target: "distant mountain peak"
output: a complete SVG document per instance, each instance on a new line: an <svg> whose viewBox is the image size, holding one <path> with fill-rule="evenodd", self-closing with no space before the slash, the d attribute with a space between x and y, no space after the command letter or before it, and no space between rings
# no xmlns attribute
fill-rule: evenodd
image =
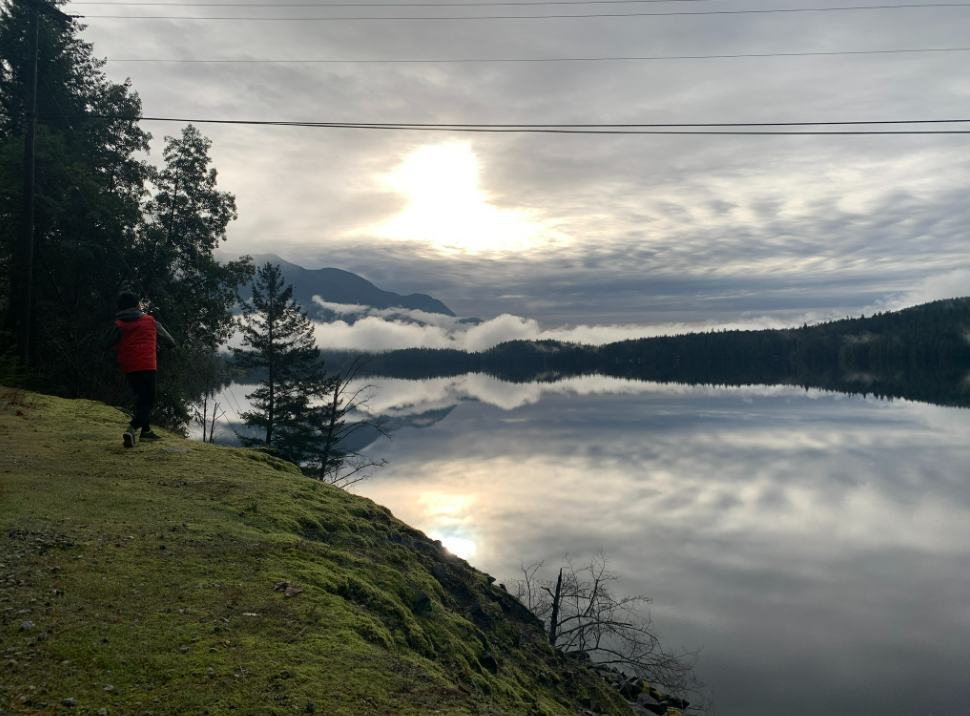
<svg viewBox="0 0 970 716"><path fill-rule="evenodd" d="M442 302L426 294L412 294L404 296L394 292L382 290L359 275L337 268L308 269L285 260L274 254L253 254L254 264L258 267L268 262L280 266L286 282L294 286L294 298L313 317L327 312L312 299L317 295L325 302L337 304L369 306L378 309L399 308L455 317L454 313Z"/></svg>

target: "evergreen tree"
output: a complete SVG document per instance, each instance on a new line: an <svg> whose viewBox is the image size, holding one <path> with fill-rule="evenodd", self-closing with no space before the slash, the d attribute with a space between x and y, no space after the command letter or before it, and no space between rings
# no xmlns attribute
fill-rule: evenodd
<svg viewBox="0 0 970 716"><path fill-rule="evenodd" d="M217 190L217 173L208 154L212 143L189 124L179 138L167 137L163 157L166 166L151 174L156 193L144 206L145 222L138 240L140 282L147 287L159 307L173 315L167 317L170 322L183 322L184 340L213 351L228 338L234 326L231 311L236 299L236 288L252 279L252 269L247 261L228 262L225 266L215 260L212 252L225 240L228 223L238 217L233 194Z"/></svg>
<svg viewBox="0 0 970 716"><path fill-rule="evenodd" d="M103 62L93 56L91 45L80 40L78 22L54 22L41 13L38 23L37 115L35 151L34 314L32 376L36 388L71 396L95 396L113 376L103 367L100 352L93 347L110 312L111 301L129 273L127 266L133 263L134 236L141 221L141 203L150 169L135 153L147 150L150 136L137 125L142 103L127 83L110 83L102 71ZM9 328L11 301L19 298L14 263L23 229L23 168L30 9L26 3L6 2L0 8L0 267L3 321Z"/></svg>
<svg viewBox="0 0 970 716"><path fill-rule="evenodd" d="M184 425L188 419L187 403L202 390L199 366L231 333L236 289L253 275L248 262L216 263L211 252L225 237L227 224L237 215L233 195L216 190L216 173L209 157L210 142L190 126L177 138L168 138L160 171L137 157L149 148L150 135L138 126L142 103L128 82L115 84L106 78L90 44L80 40L81 24L55 22L40 14L38 51L33 302L30 384L36 389L69 397L90 397L117 404L128 398L128 389L118 377L112 356L102 353L97 342L114 313L114 297L124 287L138 292L159 319L171 330L184 350L159 363L159 411L169 425ZM23 231L23 171L27 52L30 8L23 2L0 3L0 330L0 355L12 348L13 302L18 296L16 256Z"/></svg>
<svg viewBox="0 0 970 716"><path fill-rule="evenodd" d="M252 446L263 444L276 448L285 456L298 464L306 462L318 441L323 413L312 404L325 398L328 386L313 334L312 326L305 311L292 298L293 286L285 284L280 267L267 262L256 271L251 302L242 302L243 319L239 322L243 348L232 348L237 366L261 372L258 387L246 396L255 408L241 415L247 425L263 432L263 439L239 436L245 445Z"/></svg>
<svg viewBox="0 0 970 716"><path fill-rule="evenodd" d="M217 171L211 167L210 141L189 124L178 138L166 137L163 169L152 172L151 180L156 191L144 208L144 220L136 239L135 279L142 293L149 297L151 308L180 341L184 351L160 365L160 385L165 388L159 408L177 423L188 421L187 403L199 394L211 355L228 338L235 326L232 314L237 288L252 279L253 267L248 259L220 264L213 256L213 251L226 237L226 227L237 215L234 195L217 190Z"/></svg>

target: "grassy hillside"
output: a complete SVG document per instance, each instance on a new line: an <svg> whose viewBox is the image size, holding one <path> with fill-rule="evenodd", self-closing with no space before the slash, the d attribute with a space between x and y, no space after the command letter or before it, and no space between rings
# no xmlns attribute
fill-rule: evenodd
<svg viewBox="0 0 970 716"><path fill-rule="evenodd" d="M189 442L170 434L164 442L125 450L119 438L127 417L104 405L0 390L0 714L200 714L204 713L273 714L574 714L584 702L610 714L630 714L628 705L593 672L553 652L532 615L483 575L373 502L309 480L290 465L253 451ZM284 584L304 591L287 597Z"/></svg>

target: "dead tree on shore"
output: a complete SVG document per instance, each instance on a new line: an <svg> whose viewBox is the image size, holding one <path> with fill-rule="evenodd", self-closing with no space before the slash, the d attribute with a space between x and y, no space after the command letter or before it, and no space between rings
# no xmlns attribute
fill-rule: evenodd
<svg viewBox="0 0 970 716"><path fill-rule="evenodd" d="M649 610L652 600L646 595L621 596L613 592L619 577L608 570L608 557L599 552L592 560L578 567L567 556L555 581L541 577L543 561L521 566L522 577L509 582L509 591L546 623L550 644L560 651L590 660L594 665L611 667L679 695L697 694L702 686L695 677L694 668L698 654L690 651L670 652L663 648L653 628Z"/></svg>

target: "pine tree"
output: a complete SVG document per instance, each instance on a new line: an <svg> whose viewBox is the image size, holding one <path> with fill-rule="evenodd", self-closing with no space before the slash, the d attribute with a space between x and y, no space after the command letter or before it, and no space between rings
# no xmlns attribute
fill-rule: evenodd
<svg viewBox="0 0 970 716"><path fill-rule="evenodd" d="M132 263L133 238L141 219L141 203L150 169L137 153L148 149L149 135L138 126L142 103L129 85L110 82L102 71L104 62L95 57L91 45L80 40L80 24L51 21L43 13L38 22L37 115L35 151L35 190L33 294L32 385L43 390L73 397L103 397L104 382L111 382L113 365L103 366L96 343L111 312L111 302ZM11 323L10 308L21 297L13 268L23 230L23 195L26 77L31 6L16 2L0 5L0 254L0 311L7 326Z"/></svg>
<svg viewBox="0 0 970 716"><path fill-rule="evenodd" d="M232 348L236 364L242 368L259 371L262 375L255 390L246 396L252 403L254 409L241 415L246 424L263 432L264 438L239 436L246 446L266 445L276 448L286 457L299 464L306 461L318 439L323 413L312 404L325 398L328 386L313 334L312 326L305 311L292 298L293 286L285 284L280 267L268 262L256 271L251 302L242 302L243 317L239 322L243 348Z"/></svg>
<svg viewBox="0 0 970 716"><path fill-rule="evenodd" d="M138 126L142 103L129 84L109 82L91 45L80 38L83 27L77 22L53 22L43 13L39 20L38 47L33 304L30 386L41 391L71 397L88 397L119 405L128 398L129 390L118 376L113 357L99 349L99 339L115 311L114 298L121 289L133 289L176 338L183 350L159 362L158 417L172 427L184 426L190 417L186 405L204 389L201 366L231 332L237 287L251 278L253 269L248 261L220 264L211 256L237 212L233 195L216 189L216 173L209 157L210 142L190 125L176 138L166 138L163 169L157 170L138 156L148 149L151 136ZM17 258L23 232L24 125L30 7L21 1L0 3L0 355L12 349L15 299L19 297Z"/></svg>
<svg viewBox="0 0 970 716"><path fill-rule="evenodd" d="M171 322L183 322L183 341L214 350L229 337L234 324L231 311L236 299L236 288L252 279L252 269L247 261L231 261L223 265L214 259L212 251L226 240L227 225L238 216L233 194L217 190L217 173L208 154L212 143L193 126L189 125L182 130L180 137L167 137L163 153L164 167L153 172L152 183L156 189L154 196L144 205L145 222L138 239L140 280L152 294L156 304L174 315L165 317Z"/></svg>
<svg viewBox="0 0 970 716"><path fill-rule="evenodd" d="M217 171L211 166L210 141L190 125L183 129L180 137L166 137L163 169L153 170L151 180L156 192L145 204L143 222L134 245L132 265L139 290L145 294L154 313L178 339L183 349L160 365L160 411L178 423L188 422L189 414L186 405L205 388L206 369L219 345L227 340L235 325L232 314L237 288L252 279L253 267L248 259L218 263L212 253L225 240L227 226L237 215L234 195L217 189Z"/></svg>

